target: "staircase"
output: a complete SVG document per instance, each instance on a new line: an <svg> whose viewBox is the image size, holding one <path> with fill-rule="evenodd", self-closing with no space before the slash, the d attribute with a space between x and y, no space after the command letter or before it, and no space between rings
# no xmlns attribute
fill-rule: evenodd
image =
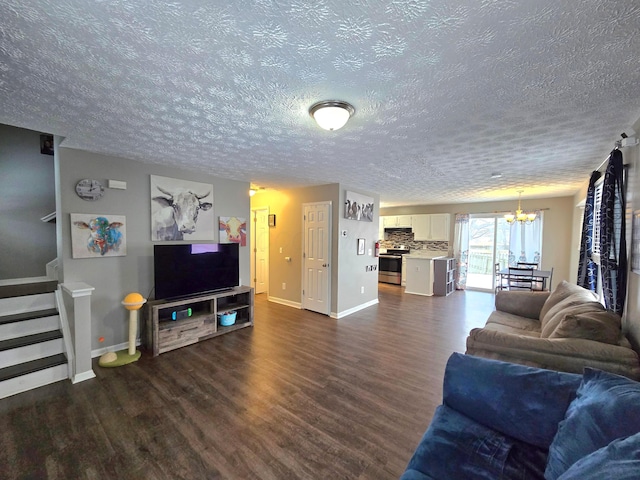
<svg viewBox="0 0 640 480"><path fill-rule="evenodd" d="M0 399L58 381L70 378L60 321L60 317L56 306L55 292L57 287L57 282L45 277L20 281L8 281L0 283Z"/></svg>

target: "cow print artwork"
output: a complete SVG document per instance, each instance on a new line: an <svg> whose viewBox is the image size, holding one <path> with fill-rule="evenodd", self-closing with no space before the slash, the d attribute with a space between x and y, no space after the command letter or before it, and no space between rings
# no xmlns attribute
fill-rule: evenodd
<svg viewBox="0 0 640 480"><path fill-rule="evenodd" d="M71 224L72 258L98 258L118 256L126 256L126 217L121 215L97 214L71 214Z"/></svg>
<svg viewBox="0 0 640 480"><path fill-rule="evenodd" d="M202 240L214 240L213 189L213 185L203 183L151 175L151 233L152 241Z"/></svg>
<svg viewBox="0 0 640 480"><path fill-rule="evenodd" d="M344 210L344 218L355 220L372 222L374 217L374 212L375 206L373 198L360 194L348 191L346 190Z"/></svg>
<svg viewBox="0 0 640 480"><path fill-rule="evenodd" d="M237 243L241 246L246 246L246 235L247 229L246 222L246 218L240 217L225 217L221 216L219 219L219 225L220 243Z"/></svg>

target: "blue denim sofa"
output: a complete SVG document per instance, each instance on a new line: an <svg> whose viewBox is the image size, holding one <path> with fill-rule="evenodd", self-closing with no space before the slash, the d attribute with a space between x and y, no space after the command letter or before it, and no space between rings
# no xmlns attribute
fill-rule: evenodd
<svg viewBox="0 0 640 480"><path fill-rule="evenodd" d="M450 357L445 372L442 404L436 410L431 423L416 449L401 480L545 479L550 480L640 479L640 383L622 376L586 367L583 375L559 372L455 353Z"/></svg>

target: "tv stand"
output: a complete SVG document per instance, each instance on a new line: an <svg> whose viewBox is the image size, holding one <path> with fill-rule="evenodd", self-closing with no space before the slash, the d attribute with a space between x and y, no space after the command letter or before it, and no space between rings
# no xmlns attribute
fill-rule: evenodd
<svg viewBox="0 0 640 480"><path fill-rule="evenodd" d="M155 300L148 302L145 306L145 323L143 334L145 347L152 351L153 356L207 339L253 325L254 305L254 288L239 285L230 290L170 300ZM217 314L232 310L237 312L236 321L232 326L221 326ZM190 308L190 315L182 312L188 312Z"/></svg>

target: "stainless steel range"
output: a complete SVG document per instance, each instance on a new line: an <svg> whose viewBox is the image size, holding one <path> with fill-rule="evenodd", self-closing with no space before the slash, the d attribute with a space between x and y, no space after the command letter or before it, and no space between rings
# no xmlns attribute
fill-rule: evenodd
<svg viewBox="0 0 640 480"><path fill-rule="evenodd" d="M379 282L395 284L400 285L402 280L402 255L410 253L410 249L406 248L399 248L397 249L387 249L387 253L380 253L379 260Z"/></svg>

